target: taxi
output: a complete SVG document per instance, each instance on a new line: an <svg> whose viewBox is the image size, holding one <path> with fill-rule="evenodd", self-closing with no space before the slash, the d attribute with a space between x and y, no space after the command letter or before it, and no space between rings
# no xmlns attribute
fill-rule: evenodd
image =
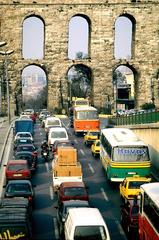
<svg viewBox="0 0 159 240"><path fill-rule="evenodd" d="M88 146L92 144L95 140L99 139L100 134L100 130L96 129L97 130L89 130L84 136L84 143Z"/></svg>
<svg viewBox="0 0 159 240"><path fill-rule="evenodd" d="M99 140L95 140L92 145L91 148L91 152L94 157L95 157L99 156L100 152L100 140L98 139Z"/></svg>
<svg viewBox="0 0 159 240"><path fill-rule="evenodd" d="M124 179L122 183L121 182L119 186L120 192L120 196L124 198L129 200L133 199L139 195L140 193L140 186L143 184L148 183L152 180L150 179L152 178L142 177L138 175L134 175L136 176L127 177Z"/></svg>

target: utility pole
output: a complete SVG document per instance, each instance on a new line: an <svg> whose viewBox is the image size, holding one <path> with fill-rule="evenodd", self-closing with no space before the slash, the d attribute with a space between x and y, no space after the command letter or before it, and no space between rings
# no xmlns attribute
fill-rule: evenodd
<svg viewBox="0 0 159 240"><path fill-rule="evenodd" d="M0 51L0 54L3 55L4 55L4 61L5 73L5 77L7 88L7 107L8 115L7 113L8 117L8 123L10 124L11 117L10 114L10 97L9 86L8 71L8 63L7 56L12 54L14 52L13 50L9 50L7 51Z"/></svg>

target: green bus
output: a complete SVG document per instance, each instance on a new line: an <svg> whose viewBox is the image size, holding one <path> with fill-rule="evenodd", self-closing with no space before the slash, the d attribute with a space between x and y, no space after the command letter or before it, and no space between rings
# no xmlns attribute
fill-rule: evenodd
<svg viewBox="0 0 159 240"><path fill-rule="evenodd" d="M101 130L101 135L100 139L101 143L100 152L100 158L102 162L103 167L107 175L108 180L112 182L122 182L125 177L133 175L137 175L146 177L150 177L151 164L148 145L146 145L143 141L138 138L132 130L125 128L109 128Z"/></svg>

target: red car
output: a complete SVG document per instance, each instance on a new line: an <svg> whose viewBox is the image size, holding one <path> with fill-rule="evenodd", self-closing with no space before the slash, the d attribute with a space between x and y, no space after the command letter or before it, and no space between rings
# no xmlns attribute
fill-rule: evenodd
<svg viewBox="0 0 159 240"><path fill-rule="evenodd" d="M6 166L5 174L6 178L6 181L12 180L25 179L30 179L31 177L31 172L28 165L28 161L26 160L12 160L8 161L7 165L3 165Z"/></svg>
<svg viewBox="0 0 159 240"><path fill-rule="evenodd" d="M59 188L58 197L58 201L60 205L63 201L70 200L81 200L88 201L89 199L87 189L84 184L83 182L62 182Z"/></svg>

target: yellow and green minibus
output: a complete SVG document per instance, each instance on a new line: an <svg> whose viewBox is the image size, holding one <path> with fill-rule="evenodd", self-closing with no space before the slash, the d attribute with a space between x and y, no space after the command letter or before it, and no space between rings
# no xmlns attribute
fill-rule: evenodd
<svg viewBox="0 0 159 240"><path fill-rule="evenodd" d="M100 139L101 143L100 152L100 158L102 162L103 167L107 175L108 180L112 182L122 182L125 177L133 175L137 175L146 177L150 177L150 171L151 165L148 145L146 145L143 141L138 138L132 130L125 128L108 128L101 130L101 135Z"/></svg>

